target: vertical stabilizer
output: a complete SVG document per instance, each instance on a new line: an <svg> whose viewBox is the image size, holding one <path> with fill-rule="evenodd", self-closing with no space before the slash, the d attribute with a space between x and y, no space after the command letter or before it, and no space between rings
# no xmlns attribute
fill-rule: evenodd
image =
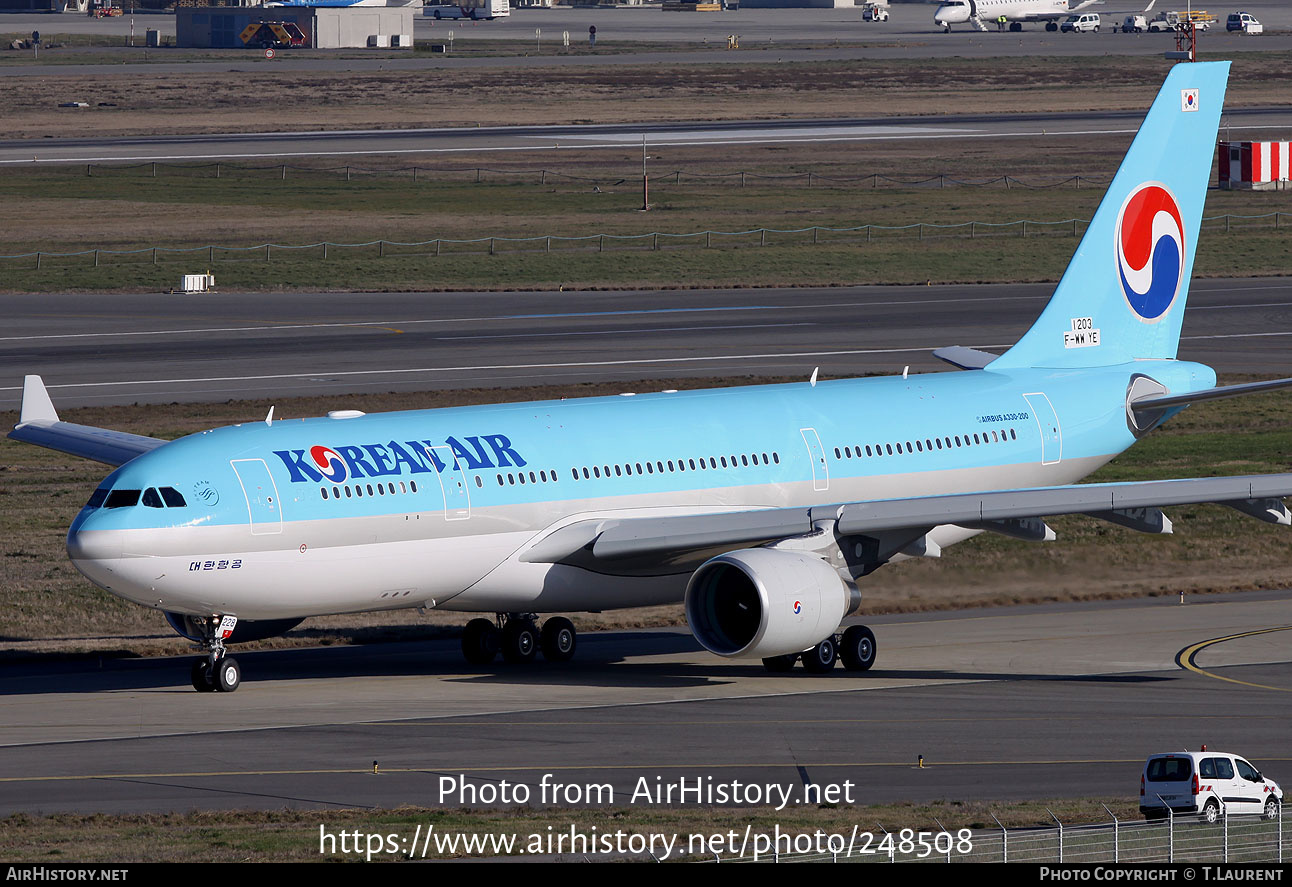
<svg viewBox="0 0 1292 887"><path fill-rule="evenodd" d="M1229 71L1229 62L1179 63L1170 71L1041 318L991 367L1077 367L1111 365L1141 358L1175 358Z"/></svg>

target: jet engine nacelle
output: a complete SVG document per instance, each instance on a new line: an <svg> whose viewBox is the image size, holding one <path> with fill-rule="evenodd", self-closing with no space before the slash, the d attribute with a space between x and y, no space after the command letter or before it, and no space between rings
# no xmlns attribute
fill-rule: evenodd
<svg viewBox="0 0 1292 887"><path fill-rule="evenodd" d="M858 592L840 579L834 568L818 557L798 552L770 549L746 549L723 554L706 562L693 574L686 591L685 610L692 633L708 651L728 658L765 658L800 652L812 647L835 632L843 618L860 604Z"/></svg>

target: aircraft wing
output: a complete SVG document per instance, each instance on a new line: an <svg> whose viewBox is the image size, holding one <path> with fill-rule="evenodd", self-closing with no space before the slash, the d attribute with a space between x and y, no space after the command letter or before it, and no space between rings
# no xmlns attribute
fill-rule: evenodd
<svg viewBox="0 0 1292 887"><path fill-rule="evenodd" d="M8 436L12 439L67 453L114 466L118 466L167 442L160 439L60 421L40 375L27 375L24 380L24 390L19 422Z"/></svg>
<svg viewBox="0 0 1292 887"><path fill-rule="evenodd" d="M948 524L984 529L1003 522L1070 514L1090 514L1112 520L1135 511L1174 505L1210 503L1223 504L1268 522L1292 526L1292 515L1281 500L1292 495L1292 473L1120 483L1086 484L843 503L827 507L759 509L699 515L589 520L566 526L541 539L520 556L521 561L607 567L617 560L648 557L683 560L688 553L764 543L812 533L818 521L833 520L837 536L865 536L887 531L914 530Z"/></svg>

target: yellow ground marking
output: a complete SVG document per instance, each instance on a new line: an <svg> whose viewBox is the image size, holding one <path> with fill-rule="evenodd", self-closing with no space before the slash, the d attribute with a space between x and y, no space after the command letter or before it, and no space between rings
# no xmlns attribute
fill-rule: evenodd
<svg viewBox="0 0 1292 887"><path fill-rule="evenodd" d="M1180 667L1211 678L1240 685L1283 692L1292 692L1292 688L1274 686L1245 681L1219 675L1198 666L1194 660L1197 654L1207 647L1228 641L1270 633L1292 630L1292 626L1284 626L1240 633L1199 642L1183 649L1176 655L1176 662Z"/></svg>

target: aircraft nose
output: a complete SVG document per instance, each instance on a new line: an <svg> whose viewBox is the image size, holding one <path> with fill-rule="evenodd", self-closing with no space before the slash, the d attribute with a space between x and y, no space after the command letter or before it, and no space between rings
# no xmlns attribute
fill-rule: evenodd
<svg viewBox="0 0 1292 887"><path fill-rule="evenodd" d="M101 529L95 529L93 516L89 516L75 521L69 530L67 538L67 551L70 559L80 568L80 562L97 562L118 560L122 555L123 548L120 531Z"/></svg>

